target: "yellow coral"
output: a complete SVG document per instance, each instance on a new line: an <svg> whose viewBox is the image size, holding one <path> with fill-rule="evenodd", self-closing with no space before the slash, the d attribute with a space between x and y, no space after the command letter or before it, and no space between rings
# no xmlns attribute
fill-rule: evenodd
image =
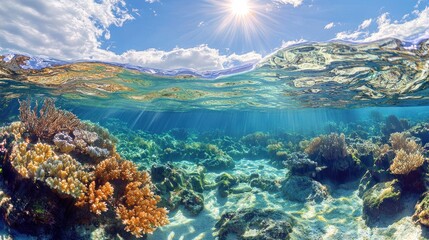
<svg viewBox="0 0 429 240"><path fill-rule="evenodd" d="M401 149L408 153L411 153L420 152L422 147L413 140L406 137L408 137L406 133L402 133L396 132L397 133L392 133L390 136L390 140L393 150L399 150Z"/></svg>
<svg viewBox="0 0 429 240"><path fill-rule="evenodd" d="M15 139L20 139L25 131L26 130L24 124L23 126L22 122L18 121L19 122L13 122L8 126L0 128L0 135L2 135L5 133L13 134L15 137Z"/></svg>
<svg viewBox="0 0 429 240"><path fill-rule="evenodd" d="M90 211L98 215L108 210L107 206L106 201L112 197L114 190L113 186L108 182L101 186L100 188L96 189L95 187L95 183L93 180L90 185L86 194L82 193L76 205L77 206L81 207L87 204L91 205L90 206Z"/></svg>
<svg viewBox="0 0 429 240"><path fill-rule="evenodd" d="M390 134L390 140L393 150L395 150L395 157L390 167L390 171L394 174L400 174L404 175L409 173L415 170L420 167L424 163L425 159L422 154L422 147L413 140L408 138L407 133L397 133L399 132Z"/></svg>
<svg viewBox="0 0 429 240"><path fill-rule="evenodd" d="M311 140L311 142L309 142L304 151L309 155L312 155L318 153L319 151L320 146L322 142L322 138L320 137L316 137Z"/></svg>
<svg viewBox="0 0 429 240"><path fill-rule="evenodd" d="M39 143L35 144L34 146L29 149L29 144L22 142L13 146L13 148L10 159L12 165L22 177L26 178L33 177L39 165L44 162L50 158L57 159L57 157L50 145Z"/></svg>
<svg viewBox="0 0 429 240"><path fill-rule="evenodd" d="M416 170L419 167L424 163L424 159L423 155L419 152L411 153L407 153L405 150L401 149L397 151L396 150L396 155L391 166L390 167L390 171L394 174L407 174L412 171Z"/></svg>
<svg viewBox="0 0 429 240"><path fill-rule="evenodd" d="M124 203L119 205L116 210L117 217L123 221L126 231L130 232L137 237L141 237L147 233L152 233L158 227L169 223L167 215L167 210L164 208L159 208L155 205L160 201L160 197L155 195L150 189L148 184L144 184L141 182L131 182L126 186Z"/></svg>
<svg viewBox="0 0 429 240"><path fill-rule="evenodd" d="M78 198L81 194L86 192L87 190L86 184L90 182L93 178L91 174L84 171L82 165L74 159L68 154L64 154L56 158L51 158L41 164L37 170L36 175L37 179L45 182L49 186L57 191L62 194L70 195L75 198Z"/></svg>

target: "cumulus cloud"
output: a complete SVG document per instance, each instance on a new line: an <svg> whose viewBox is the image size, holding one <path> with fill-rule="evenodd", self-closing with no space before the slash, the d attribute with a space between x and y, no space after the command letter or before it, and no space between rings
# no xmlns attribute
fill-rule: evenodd
<svg viewBox="0 0 429 240"><path fill-rule="evenodd" d="M302 39L297 40L283 41L282 40L282 44L281 48L285 48L290 46L295 45L302 43L307 42L307 40L300 38Z"/></svg>
<svg viewBox="0 0 429 240"><path fill-rule="evenodd" d="M87 0L72 1L60 0L47 2L42 0L17 0L12 2L5 0L0 0L1 5L0 12L0 35L1 51L18 52L67 60L98 60L133 64L141 66L166 69L185 68L192 68L198 70L214 70L232 67L239 64L258 61L262 56L253 52L241 55L234 54L230 55L221 55L217 49L208 48L207 44L188 49L176 48L169 51L164 51L153 49L149 49L142 51L130 50L120 54L101 48L101 40L110 38L109 26L122 26L125 22L134 19L131 14L134 10L129 11L126 7L124 0L109 0L105 1ZM152 3L158 0L145 0Z"/></svg>
<svg viewBox="0 0 429 240"><path fill-rule="evenodd" d="M289 4L294 6L295 7L296 7L300 6L303 2L303 0L274 0L273 2L277 4Z"/></svg>
<svg viewBox="0 0 429 240"><path fill-rule="evenodd" d="M361 31L368 28L372 21L371 19L367 19L359 26L357 30L353 31L349 31L341 32L337 33L336 37L337 39L357 41L367 42L390 37L410 41L417 41L420 39L429 37L429 7L426 7L423 11L415 11L413 12L415 16L413 19L407 20L402 19L402 21L392 21L389 16L389 13L384 13L379 16L376 21L377 25L377 30L372 32L368 31Z"/></svg>
<svg viewBox="0 0 429 240"><path fill-rule="evenodd" d="M103 1L98 3L91 0L69 1L65 0L51 1L35 0L31 1L21 0L11 1L2 0L0 11L0 40L3 48L12 49L40 55L45 55L60 58L89 58L99 54L105 54L103 50L99 49L101 37L110 38L110 34L108 28L113 25L117 26L121 26L127 21L133 19L126 8L124 0L117 0Z"/></svg>
<svg viewBox="0 0 429 240"><path fill-rule="evenodd" d="M115 61L122 62L127 61L132 64L162 69L167 69L190 68L202 71L223 69L237 66L246 63L255 63L263 57L255 52L252 52L240 55L235 54L227 55L221 55L217 49L210 48L206 45L201 45L193 48L175 48L170 51L165 51L154 49L150 49L143 51L130 50L116 57Z"/></svg>
<svg viewBox="0 0 429 240"><path fill-rule="evenodd" d="M359 26L358 29L361 30L368 28L372 22L372 19L371 18L369 19L364 20Z"/></svg>
<svg viewBox="0 0 429 240"><path fill-rule="evenodd" d="M329 23L323 27L325 28L323 29L327 30L333 28L335 26L334 22L331 22Z"/></svg>

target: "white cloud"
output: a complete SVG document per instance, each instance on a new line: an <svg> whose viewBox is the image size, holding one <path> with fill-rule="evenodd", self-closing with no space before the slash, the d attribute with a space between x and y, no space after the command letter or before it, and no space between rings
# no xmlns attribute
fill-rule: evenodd
<svg viewBox="0 0 429 240"><path fill-rule="evenodd" d="M353 31L339 32L336 36L337 39L357 41L368 42L390 37L410 41L417 41L421 39L429 37L429 7L426 7L423 11L412 12L415 16L414 18L407 21L404 20L400 21L392 21L389 17L389 13L384 13L378 17L376 21L377 25L377 30L373 32L367 31L361 31L368 27L371 23L373 21L369 22L370 19L366 20L359 26L357 30Z"/></svg>
<svg viewBox="0 0 429 240"><path fill-rule="evenodd" d="M210 48L206 45L201 45L193 48L176 48L170 51L165 51L154 49L150 49L143 51L130 50L114 58L115 61L122 62L127 62L138 65L162 69L167 69L190 68L202 71L211 70L216 70L228 68L240 65L244 63L255 63L263 57L259 54L252 52L241 55L234 54L228 55L221 55L217 49Z"/></svg>
<svg viewBox="0 0 429 240"><path fill-rule="evenodd" d="M161 2L158 0L145 0L145 2L150 3Z"/></svg>
<svg viewBox="0 0 429 240"><path fill-rule="evenodd" d="M297 7L300 6L303 2L303 0L273 0L274 3L279 4L289 4L295 6L293 7Z"/></svg>
<svg viewBox="0 0 429 240"><path fill-rule="evenodd" d="M377 32L372 33L364 40L371 41L382 38L393 37L398 38L404 40L412 40L416 38L424 38L429 36L429 7L426 7L424 10L417 14L417 16L413 19L405 22L399 23L391 23L387 13L382 14L377 20L378 27Z"/></svg>
<svg viewBox="0 0 429 240"><path fill-rule="evenodd" d="M281 48L285 48L290 46L295 45L302 43L307 42L307 40L300 38L302 39L297 40L283 41L282 40L282 44Z"/></svg>
<svg viewBox="0 0 429 240"><path fill-rule="evenodd" d="M359 26L358 29L361 30L368 28L372 22L372 19L371 18L369 19L364 20Z"/></svg>
<svg viewBox="0 0 429 240"><path fill-rule="evenodd" d="M331 22L329 23L323 27L325 28L323 29L327 30L333 28L335 26L334 22Z"/></svg>
<svg viewBox="0 0 429 240"><path fill-rule="evenodd" d="M42 0L35 0L31 1L19 0L11 2L7 0L0 0L0 40L2 51L8 51L25 53L42 56L46 56L66 60L98 60L133 64L141 66L166 69L185 68L192 68L198 70L217 70L235 66L242 63L258 61L262 56L253 52L242 55L221 55L217 49L208 48L207 44L188 49L176 48L170 51L164 51L153 49L141 51L131 50L118 54L101 48L101 38L110 39L110 34L108 27L113 26L121 26L127 21L133 18L126 7L124 0L108 0L104 1L86 0L73 1L61 0L47 2Z"/></svg>
<svg viewBox="0 0 429 240"><path fill-rule="evenodd" d="M91 0L69 1L65 0L51 1L35 0L31 1L19 0L14 1L0 0L1 4L0 13L0 40L3 48L12 49L40 55L46 55L59 58L89 58L100 53L103 54L104 50L99 49L100 43L99 39L104 35L106 39L110 37L108 29L111 25L120 26L127 21L133 18L125 7L125 2L122 0L113 0L97 3Z"/></svg>

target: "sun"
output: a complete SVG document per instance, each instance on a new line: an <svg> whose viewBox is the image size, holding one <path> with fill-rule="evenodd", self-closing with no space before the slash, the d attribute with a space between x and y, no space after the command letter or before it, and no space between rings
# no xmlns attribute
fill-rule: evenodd
<svg viewBox="0 0 429 240"><path fill-rule="evenodd" d="M233 15L243 17L249 14L250 10L249 2L246 0L232 0L231 2L230 9Z"/></svg>
<svg viewBox="0 0 429 240"><path fill-rule="evenodd" d="M271 25L275 25L278 24L273 21L273 14L266 5L266 0L204 0L208 3L205 14L211 16L211 20L207 21L207 26L214 26L213 38L217 39L221 38L221 41L229 45L235 45L247 46L263 48L271 31Z"/></svg>

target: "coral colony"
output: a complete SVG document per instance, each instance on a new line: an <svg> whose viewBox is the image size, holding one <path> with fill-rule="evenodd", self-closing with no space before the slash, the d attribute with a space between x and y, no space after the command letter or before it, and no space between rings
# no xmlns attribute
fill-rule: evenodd
<svg viewBox="0 0 429 240"><path fill-rule="evenodd" d="M39 111L38 102L32 109L30 100L20 101L20 122L15 122L8 126L1 129L0 134L2 141L0 148L0 155L3 159L3 171L7 185L9 197L7 202L3 202L4 218L9 225L31 233L36 233L55 229L66 221L82 221L86 219L95 219L94 215L104 215L98 220L122 224L126 230L137 237L141 237L145 234L151 233L158 227L168 223L167 212L165 208L156 207L161 198L153 193L153 186L149 174L144 171L139 171L134 163L123 159L115 150L115 141L106 130L93 124L81 122L74 114L56 108L52 99L46 98ZM20 206L20 201L28 201L28 206ZM35 194L44 198L31 198ZM73 216L66 218L66 213ZM47 198L47 202L40 202ZM37 194L33 191L38 188ZM90 212L93 216L87 216Z"/></svg>

